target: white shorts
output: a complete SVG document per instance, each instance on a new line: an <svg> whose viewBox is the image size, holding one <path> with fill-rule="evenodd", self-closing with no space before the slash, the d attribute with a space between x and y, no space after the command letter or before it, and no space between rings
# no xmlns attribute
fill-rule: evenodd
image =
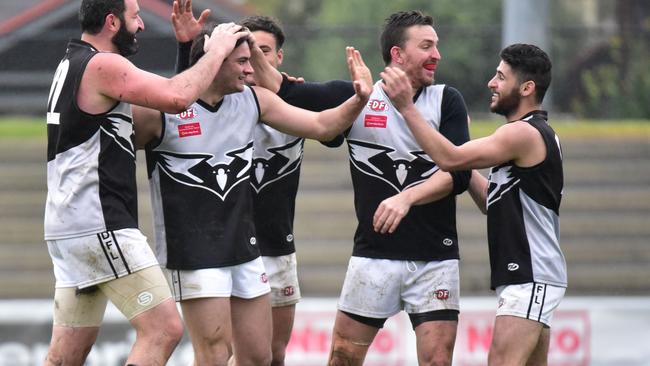
<svg viewBox="0 0 650 366"><path fill-rule="evenodd" d="M566 288L540 283L527 283L521 284L500 286L496 289L498 300L498 306L496 316L509 315L533 320L544 324L550 327L553 314L564 296Z"/></svg>
<svg viewBox="0 0 650 366"><path fill-rule="evenodd" d="M338 305L339 310L371 318L387 318L403 310L412 314L416 314L439 310L459 310L459 269L458 260L433 261L429 262L365 258L352 256L350 260Z"/></svg>
<svg viewBox="0 0 650 366"><path fill-rule="evenodd" d="M166 277L176 301L210 297L229 297L233 296L245 299L251 299L269 293L270 289L268 278L260 256L253 260L239 265L217 268L211 268L195 270L166 270Z"/></svg>
<svg viewBox="0 0 650 366"><path fill-rule="evenodd" d="M301 297L297 273L297 266L296 253L282 256L262 256L263 263L270 281L271 295L271 303L273 307L277 307L291 305L298 303Z"/></svg>
<svg viewBox="0 0 650 366"><path fill-rule="evenodd" d="M47 241L48 250L52 260L56 281L55 288L73 287L83 288L116 279L145 268L158 265L154 254L147 242L147 238L137 229L120 229L122 230L111 231L79 237Z"/></svg>

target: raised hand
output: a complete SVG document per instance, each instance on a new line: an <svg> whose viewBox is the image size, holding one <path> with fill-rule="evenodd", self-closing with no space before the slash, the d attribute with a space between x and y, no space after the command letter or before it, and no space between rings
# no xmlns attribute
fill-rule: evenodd
<svg viewBox="0 0 650 366"><path fill-rule="evenodd" d="M355 92L360 98L365 100L369 98L373 88L373 82L371 72L365 64L359 51L354 49L354 47L346 47L347 62L352 82L354 86Z"/></svg>
<svg viewBox="0 0 650 366"><path fill-rule="evenodd" d="M232 51L238 39L250 36L250 32L240 25L233 23L222 23L214 28L210 36L205 35L204 50L206 54L211 51L222 51L225 55L229 55Z"/></svg>
<svg viewBox="0 0 650 366"><path fill-rule="evenodd" d="M200 32L205 24L210 13L209 8L202 11L198 20L194 17L191 0L174 0L173 5L173 11L171 17L172 26L174 30L176 38L178 42L188 42L193 40Z"/></svg>
<svg viewBox="0 0 650 366"><path fill-rule="evenodd" d="M383 89L389 97L393 105L399 110L401 110L405 107L413 103L414 92L410 80L404 71L398 68L392 67L386 67L384 71L379 74L383 81L382 87Z"/></svg>

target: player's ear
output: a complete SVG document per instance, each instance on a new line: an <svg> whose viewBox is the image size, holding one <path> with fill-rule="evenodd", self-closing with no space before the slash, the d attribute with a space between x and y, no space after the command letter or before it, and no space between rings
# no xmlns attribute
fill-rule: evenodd
<svg viewBox="0 0 650 366"><path fill-rule="evenodd" d="M393 46L392 48L391 46L390 53L392 62L394 62L398 64L402 64L403 63L403 59L402 55L401 48L397 46Z"/></svg>
<svg viewBox="0 0 650 366"><path fill-rule="evenodd" d="M282 64L283 60L283 49L279 49L277 52L278 66Z"/></svg>
<svg viewBox="0 0 650 366"><path fill-rule="evenodd" d="M520 95L525 97L531 95L535 92L536 86L534 81L530 80L528 80L520 85L519 89L520 91Z"/></svg>
<svg viewBox="0 0 650 366"><path fill-rule="evenodd" d="M115 14L111 13L110 13L106 15L105 20L104 27L112 31L118 31L120 27L120 19Z"/></svg>

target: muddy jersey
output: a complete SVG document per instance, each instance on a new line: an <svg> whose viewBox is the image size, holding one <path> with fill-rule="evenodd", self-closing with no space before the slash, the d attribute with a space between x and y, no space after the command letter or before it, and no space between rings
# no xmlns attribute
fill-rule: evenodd
<svg viewBox="0 0 650 366"><path fill-rule="evenodd" d="M159 262L171 269L185 270L231 266L247 262L260 255L256 241L253 217L253 199L250 181L252 162L254 130L259 120L259 107L254 91L247 86L243 92L226 95L215 107L199 100L189 110L177 115L163 114L163 131L160 140L147 147L147 159L151 189L156 248Z"/></svg>
<svg viewBox="0 0 650 366"><path fill-rule="evenodd" d="M521 119L538 130L544 140L546 147L546 157L542 162L532 167L523 168L508 162L492 168L489 175L488 195L487 199L488 235L491 269L491 285L493 289L502 285L536 282L566 287L567 283L566 263L559 242L559 211L563 187L563 178L562 155L559 139L547 122L547 113L543 111L533 111Z"/></svg>
<svg viewBox="0 0 650 366"><path fill-rule="evenodd" d="M127 228L137 228L137 195L135 173L135 155L131 105L126 103L118 103L106 113L92 115L81 111L76 102L82 76L89 61L98 51L89 44L80 40L70 40L66 52L56 71L48 99L47 126L48 143L47 152L47 182L48 190L45 210L44 229L46 240L62 239Z"/></svg>
<svg viewBox="0 0 650 366"><path fill-rule="evenodd" d="M303 155L304 139L282 133L260 122L256 128L255 135L251 183L255 192L254 208L257 243L263 256L276 256L287 255L295 252L293 229L295 210L295 201L299 184L300 172ZM314 111L320 111L338 106L355 93L350 82L332 81L324 83L292 83L284 77L278 95L289 104Z"/></svg>
<svg viewBox="0 0 650 366"><path fill-rule="evenodd" d="M438 171L438 167L421 148L402 117L383 90L379 81L375 85L367 105L357 118L346 136L348 144L356 214L358 219L358 226L355 234L353 255L362 257L403 260L443 260L459 258L456 224L456 203L454 193L432 203L412 206L393 234L380 234L374 231L372 223L375 211L383 200L425 181ZM460 93L451 87L440 85L433 85L420 90L415 99L415 105L428 124L438 130L456 145L464 144L469 138L466 107Z"/></svg>

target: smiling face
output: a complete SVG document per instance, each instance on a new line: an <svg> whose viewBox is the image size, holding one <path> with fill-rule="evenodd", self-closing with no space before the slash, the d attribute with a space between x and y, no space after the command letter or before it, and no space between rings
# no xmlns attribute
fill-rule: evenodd
<svg viewBox="0 0 650 366"><path fill-rule="evenodd" d="M516 74L514 74L510 66L506 62L501 61L497 68L495 76L488 82L488 88L492 91L490 106L490 110L494 113L506 116L508 118L515 113L521 103L520 86L521 85Z"/></svg>
<svg viewBox="0 0 650 366"><path fill-rule="evenodd" d="M402 69L408 76L414 89L418 89L422 87L434 84L434 74L441 56L438 50L438 37L433 27L426 25L415 25L406 30L406 38L403 48L395 46L391 53L393 53L392 64Z"/></svg>
<svg viewBox="0 0 650 366"><path fill-rule="evenodd" d="M243 91L246 79L254 73L253 69L250 63L250 49L247 42L243 42L242 44L235 48L229 56L223 62L216 76L215 81L218 86L224 91L224 94L234 93Z"/></svg>

